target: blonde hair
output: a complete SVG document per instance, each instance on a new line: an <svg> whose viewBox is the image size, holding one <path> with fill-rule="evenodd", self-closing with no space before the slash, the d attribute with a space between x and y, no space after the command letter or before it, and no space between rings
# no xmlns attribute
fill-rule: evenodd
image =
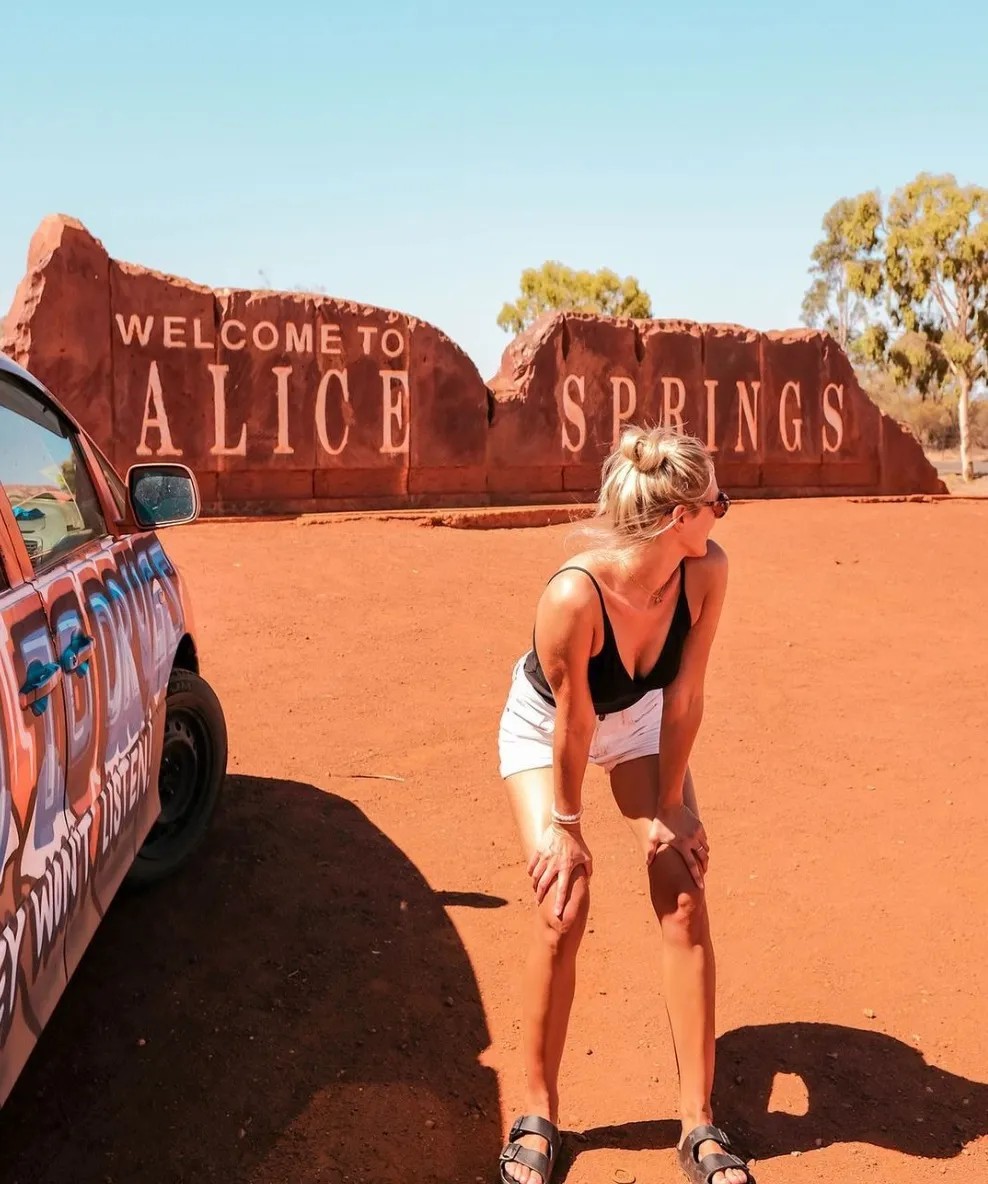
<svg viewBox="0 0 988 1184"><path fill-rule="evenodd" d="M579 533L591 535L607 546L621 550L648 542L664 524L663 520L679 505L694 511L700 508L714 476L713 462L706 447L698 438L661 427L632 426L624 431L617 446L603 464L596 514Z"/></svg>

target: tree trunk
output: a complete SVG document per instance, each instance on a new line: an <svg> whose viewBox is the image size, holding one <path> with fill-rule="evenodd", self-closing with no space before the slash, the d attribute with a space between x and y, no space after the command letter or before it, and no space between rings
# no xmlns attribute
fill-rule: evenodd
<svg viewBox="0 0 988 1184"><path fill-rule="evenodd" d="M974 480L974 471L973 460L970 454L970 434L969 407L970 379L966 376L962 376L960 383L958 410L958 415L960 442L960 461L962 478L965 482Z"/></svg>

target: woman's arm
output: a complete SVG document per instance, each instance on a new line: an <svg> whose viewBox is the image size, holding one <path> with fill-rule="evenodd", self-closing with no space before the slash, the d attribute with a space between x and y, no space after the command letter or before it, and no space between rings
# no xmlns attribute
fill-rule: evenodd
<svg viewBox="0 0 988 1184"><path fill-rule="evenodd" d="M664 691L659 750L659 809L666 809L682 805L684 783L690 754L703 717L705 676L710 652L719 622L727 588L728 567L726 553L711 540L705 562L697 567L704 576L699 616L687 636L677 677Z"/></svg>
<svg viewBox="0 0 988 1184"><path fill-rule="evenodd" d="M556 706L553 749L554 805L557 812L564 815L577 815L581 808L583 782L596 721L588 680L588 667L593 645L593 606L597 598L590 581L578 573L564 572L551 582L543 596L536 614L535 640L543 671L552 690Z"/></svg>
<svg viewBox="0 0 988 1184"><path fill-rule="evenodd" d="M684 788L690 753L702 719L704 682L708 658L719 621L727 586L727 561L723 550L711 541L708 548L708 561L693 570L702 577L693 584L701 599L700 612L685 642L679 673L663 694L663 711L660 733L656 814L651 826L646 862L650 864L660 850L670 846L679 852L698 887L702 890L709 852L706 834L702 824L684 800Z"/></svg>
<svg viewBox="0 0 988 1184"><path fill-rule="evenodd" d="M586 577L566 572L552 581L542 598L536 616L535 641L544 673L552 690L556 705L553 748L554 793L552 806L557 814L575 816L575 822L551 822L529 863L528 870L538 902L542 903L554 881L556 885L554 911L557 917L563 917L576 868L583 866L588 879L592 873L592 858L583 839L579 819L582 803L582 785L595 726L595 716L586 672L593 644L593 617L591 605L596 597Z"/></svg>

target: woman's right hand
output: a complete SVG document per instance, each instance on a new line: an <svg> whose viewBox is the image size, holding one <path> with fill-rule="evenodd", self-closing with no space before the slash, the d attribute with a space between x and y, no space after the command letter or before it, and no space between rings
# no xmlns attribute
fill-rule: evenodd
<svg viewBox="0 0 988 1184"><path fill-rule="evenodd" d="M528 873L531 877L537 900L540 906L555 880L557 885L554 914L561 919L567 903L574 873L578 867L583 866L588 880L592 874L592 857L578 828L552 824L545 831L528 865Z"/></svg>

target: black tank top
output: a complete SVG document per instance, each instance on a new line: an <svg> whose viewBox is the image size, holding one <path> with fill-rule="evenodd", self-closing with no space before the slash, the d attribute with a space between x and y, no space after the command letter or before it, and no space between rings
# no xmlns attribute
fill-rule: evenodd
<svg viewBox="0 0 988 1184"><path fill-rule="evenodd" d="M630 675L622 662L599 583L587 569L575 566L560 569L552 578L566 570L583 571L593 583L600 600L603 619L604 640L601 650L590 658L588 666L588 680L594 708L599 716L624 710L636 703L648 692L668 686L678 674L684 643L692 625L685 584L685 560L680 565L680 586L678 598L666 641L652 669L640 677ZM525 658L524 671L530 683L547 702L554 704L554 698L537 655L533 628L532 648Z"/></svg>

